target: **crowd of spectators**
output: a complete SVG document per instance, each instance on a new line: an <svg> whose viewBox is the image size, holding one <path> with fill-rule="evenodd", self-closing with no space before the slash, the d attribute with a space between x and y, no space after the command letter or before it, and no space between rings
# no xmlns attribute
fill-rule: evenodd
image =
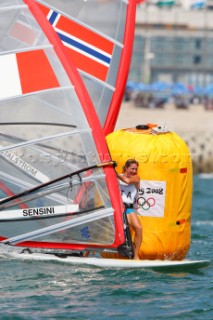
<svg viewBox="0 0 213 320"><path fill-rule="evenodd" d="M124 96L124 101L132 101L135 106L143 108L159 108L163 109L167 105L174 105L178 109L187 109L191 106L201 105L206 110L213 110L213 95L197 94L192 92L190 93L182 93L184 92L176 93L171 93L156 90L154 91L142 91L130 89L127 87Z"/></svg>
<svg viewBox="0 0 213 320"><path fill-rule="evenodd" d="M148 0L144 1L142 0L138 0L138 1L141 6L150 7L154 9L163 8L168 8L168 9L172 8L177 7L188 10L200 10L204 9L213 10L213 0Z"/></svg>

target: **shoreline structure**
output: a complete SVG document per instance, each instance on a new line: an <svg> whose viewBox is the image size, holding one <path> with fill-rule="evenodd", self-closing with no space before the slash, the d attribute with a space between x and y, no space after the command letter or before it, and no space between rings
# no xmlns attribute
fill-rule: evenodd
<svg viewBox="0 0 213 320"><path fill-rule="evenodd" d="M164 108L148 108L138 107L134 105L134 102L130 101L128 102L123 102L120 111L115 130L118 130L124 128L131 128L141 124L154 123L176 133L185 141L189 148L192 158L194 174L203 173L213 173L213 110L207 110L201 105L191 105L186 109L178 109L173 105L169 104L164 106Z"/></svg>

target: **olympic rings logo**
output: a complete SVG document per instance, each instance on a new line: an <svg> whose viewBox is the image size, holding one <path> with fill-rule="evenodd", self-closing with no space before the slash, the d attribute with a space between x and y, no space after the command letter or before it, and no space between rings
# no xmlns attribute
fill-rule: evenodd
<svg viewBox="0 0 213 320"><path fill-rule="evenodd" d="M148 210L152 207L155 206L156 202L156 200L152 197L148 197L150 198L146 199L143 197L139 197L137 200L137 204L144 210Z"/></svg>

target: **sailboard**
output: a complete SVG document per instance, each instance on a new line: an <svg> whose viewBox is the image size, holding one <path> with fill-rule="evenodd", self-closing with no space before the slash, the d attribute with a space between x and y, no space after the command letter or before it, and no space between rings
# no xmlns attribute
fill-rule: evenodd
<svg viewBox="0 0 213 320"><path fill-rule="evenodd" d="M126 39L128 32L127 26L119 31L118 26L130 23L127 17L135 14L135 1L118 0L90 1L69 0L59 2L65 6L72 1L72 15L61 6L57 7L58 1L5 0L0 3L0 69L0 178L0 242L6 245L40 250L47 253L17 254L20 258L65 261L71 263L110 266L131 267L146 263L119 259L105 259L70 257L63 259L56 255L60 253L81 252L85 250L110 251L117 252L125 242L123 207L114 168L105 140L105 133L112 130L118 109L113 109L111 105L119 106L122 89L117 99L114 95L117 90L116 85L120 78L121 61L125 62L125 44L119 39ZM111 53L115 58L110 64L104 79L96 78L78 65L73 56L69 56L64 45L51 24L41 12L41 6L47 5L48 11L51 3L54 15L60 11L60 16L67 17L82 30L86 27L90 32L94 32L93 26L84 19L89 18L88 9L95 9L94 3L101 10L106 6L114 5L117 21L113 36L99 30L97 36L105 39L111 46ZM109 117L113 110L115 117ZM96 104L95 93L99 97ZM133 28L132 22L128 28ZM115 78L111 78L115 72ZM105 112L101 110L103 105ZM107 125L111 120L111 126ZM150 266L152 262L145 264ZM90 91L90 87L95 89Z"/></svg>
<svg viewBox="0 0 213 320"><path fill-rule="evenodd" d="M68 60L74 62L79 72L96 110L98 116L105 133L107 134L113 131L116 123L125 88L130 66L134 38L136 7L136 0L89 0L85 1L73 0L68 1L64 0L60 1L54 0L35 0L36 2L64 45Z"/></svg>
<svg viewBox="0 0 213 320"><path fill-rule="evenodd" d="M1 28L0 49L0 112L0 242L23 247L62 250L81 250L85 248L114 249L123 244L124 238L121 198L115 173L105 140L105 136L94 107L83 82L74 64L68 59L63 46L52 27L43 15L35 1L31 0L6 0L0 3L0 22ZM76 4L80 1L71 1Z"/></svg>
<svg viewBox="0 0 213 320"><path fill-rule="evenodd" d="M35 260L37 261L56 262L66 264L81 266L86 266L102 268L109 269L140 269L138 270L149 269L159 271L174 272L183 271L187 272L188 270L192 272L209 266L211 261L207 260L188 260L186 259L178 261L162 260L137 260L115 259L106 259L94 257L60 256L50 254L34 253L24 253L13 253L11 257L31 261Z"/></svg>

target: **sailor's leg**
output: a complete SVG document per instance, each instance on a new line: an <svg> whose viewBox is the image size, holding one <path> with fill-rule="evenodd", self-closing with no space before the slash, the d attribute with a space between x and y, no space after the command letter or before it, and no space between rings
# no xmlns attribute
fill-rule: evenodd
<svg viewBox="0 0 213 320"><path fill-rule="evenodd" d="M139 260L139 252L142 241L142 226L138 217L136 213L135 212L131 212L131 213L127 215L127 217L129 224L133 229L135 233L135 237L134 242L135 246L134 247L134 258L135 260Z"/></svg>

